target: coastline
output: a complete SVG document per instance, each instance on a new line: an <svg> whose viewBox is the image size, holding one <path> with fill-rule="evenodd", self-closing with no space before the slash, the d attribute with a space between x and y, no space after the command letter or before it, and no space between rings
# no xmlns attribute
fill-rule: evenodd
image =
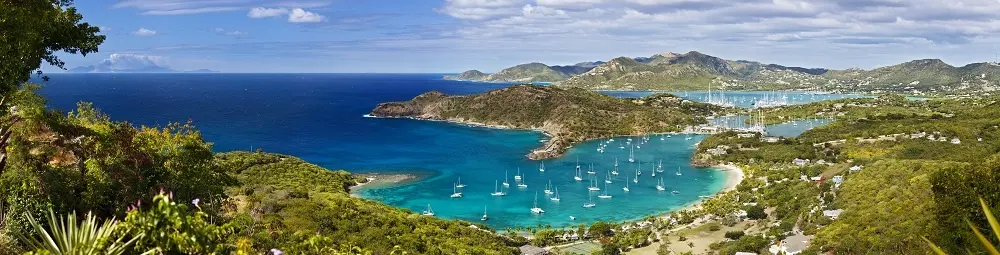
<svg viewBox="0 0 1000 255"><path fill-rule="evenodd" d="M389 172L385 173L353 173L356 175L365 177L367 181L363 183L358 183L349 188L349 194L353 197L362 197L358 194L363 190L372 189L383 188L401 185L418 181L425 178L427 176L412 172Z"/></svg>

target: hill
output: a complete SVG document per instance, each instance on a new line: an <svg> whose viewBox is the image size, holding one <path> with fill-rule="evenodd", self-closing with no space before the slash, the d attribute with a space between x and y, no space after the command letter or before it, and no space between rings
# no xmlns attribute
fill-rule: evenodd
<svg viewBox="0 0 1000 255"><path fill-rule="evenodd" d="M432 120L442 120L467 124L506 128L541 130L552 137L543 147L530 153L528 157L534 159L558 157L573 143L594 139L625 135L638 135L661 132L678 132L690 125L707 123L704 117L728 110L718 106L691 101L667 94L660 94L638 99L621 99L582 89L565 89L546 86L516 85L475 95L461 96L450 96L435 91L424 93L407 102L391 102L379 104L369 115L381 117L410 118Z"/></svg>

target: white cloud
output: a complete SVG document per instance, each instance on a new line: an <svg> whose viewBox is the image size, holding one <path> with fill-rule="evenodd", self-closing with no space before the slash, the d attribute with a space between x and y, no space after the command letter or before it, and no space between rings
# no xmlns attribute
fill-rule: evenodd
<svg viewBox="0 0 1000 255"><path fill-rule="evenodd" d="M306 11L300 8L296 8L291 10L289 14L288 21L295 23L309 23L322 22L326 18L319 14Z"/></svg>
<svg viewBox="0 0 1000 255"><path fill-rule="evenodd" d="M268 11L276 11L279 13L261 16L247 15L255 18L281 16L287 14L290 8L315 8L329 5L333 0L118 0L111 8L127 8L140 10L142 15L185 15L207 13L252 10L260 8L261 11L266 11L262 14L269 14Z"/></svg>
<svg viewBox="0 0 1000 255"><path fill-rule="evenodd" d="M284 8L272 8L258 7L254 7L248 12L247 16L251 18L263 18L279 16L289 13L289 10Z"/></svg>
<svg viewBox="0 0 1000 255"><path fill-rule="evenodd" d="M137 36L152 36L157 35L157 31L152 30L144 28L139 28L139 29L131 33L134 35Z"/></svg>

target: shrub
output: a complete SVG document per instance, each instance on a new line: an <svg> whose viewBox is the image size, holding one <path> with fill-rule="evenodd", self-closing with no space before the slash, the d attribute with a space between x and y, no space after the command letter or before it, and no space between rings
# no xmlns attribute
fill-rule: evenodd
<svg viewBox="0 0 1000 255"><path fill-rule="evenodd" d="M742 231L727 231L724 236L725 236L725 238L733 240L736 240L745 235L746 234Z"/></svg>

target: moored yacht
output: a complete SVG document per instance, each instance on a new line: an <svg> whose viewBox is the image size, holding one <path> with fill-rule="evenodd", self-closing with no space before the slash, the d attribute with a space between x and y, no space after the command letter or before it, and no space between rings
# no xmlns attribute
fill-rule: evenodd
<svg viewBox="0 0 1000 255"><path fill-rule="evenodd" d="M536 193L533 207L530 209L532 213L539 214L544 213L545 211L537 206L537 193Z"/></svg>
<svg viewBox="0 0 1000 255"><path fill-rule="evenodd" d="M422 212L422 215L427 216L434 216L435 214L432 209L429 203L427 206L427 209Z"/></svg>

